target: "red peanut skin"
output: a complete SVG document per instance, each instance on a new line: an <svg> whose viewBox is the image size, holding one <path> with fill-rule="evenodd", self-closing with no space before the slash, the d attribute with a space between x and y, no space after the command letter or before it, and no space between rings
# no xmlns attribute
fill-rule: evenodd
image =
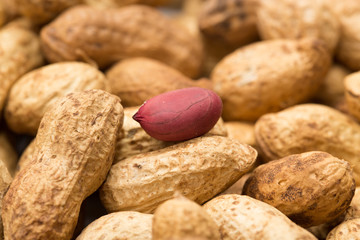
<svg viewBox="0 0 360 240"><path fill-rule="evenodd" d="M222 102L219 96L211 90L195 87L190 88L186 88L168 92L157 96L148 100L140 107L138 111L133 117L134 120L138 121L143 129L152 137L164 141L181 141L186 140L200 136L211 130L221 116L222 110Z"/></svg>

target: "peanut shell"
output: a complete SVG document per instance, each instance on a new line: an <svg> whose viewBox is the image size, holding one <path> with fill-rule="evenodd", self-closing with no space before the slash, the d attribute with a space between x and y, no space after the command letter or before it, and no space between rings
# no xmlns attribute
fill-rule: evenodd
<svg viewBox="0 0 360 240"><path fill-rule="evenodd" d="M224 121L244 120L249 121L257 120L261 115L271 112L275 112L309 99L318 89L330 66L331 59L324 46L320 41L312 39L304 39L300 40L276 40L262 41L257 43L251 44L237 50L224 58L221 62L217 64L212 73L211 78L214 83L214 91L218 93L222 100L224 105L223 114ZM272 60L276 58L276 65Z"/></svg>
<svg viewBox="0 0 360 240"><path fill-rule="evenodd" d="M201 206L179 194L173 199L167 200L156 209L153 220L153 240L163 240L174 239L182 240L185 238L198 238L210 240L221 240L218 227L214 221Z"/></svg>
<svg viewBox="0 0 360 240"><path fill-rule="evenodd" d="M268 160L277 159L291 155L311 151L321 151L326 152L338 158L348 161L353 169L353 176L357 185L360 184L360 167L358 154L360 143L360 125L350 117L332 108L318 104L302 104L284 110L277 113L267 114L260 118L255 125L255 136L261 150L263 157Z"/></svg>
<svg viewBox="0 0 360 240"><path fill-rule="evenodd" d="M23 134L36 135L40 122L45 112L53 106L58 99L72 92L82 91L94 89L106 90L106 79L103 73L88 64L77 62L63 62L48 65L34 70L22 76L13 86L10 91L5 109L5 117L7 124L12 131Z"/></svg>
<svg viewBox="0 0 360 240"><path fill-rule="evenodd" d="M94 0L84 0L87 5L88 3L88 5L100 8L110 8L121 7L132 4L144 4L154 6L158 6L165 5L171 1L169 0L100 0L102 1Z"/></svg>
<svg viewBox="0 0 360 240"><path fill-rule="evenodd" d="M153 215L135 212L127 211L118 212L105 215L94 221L86 227L76 239L77 240L86 240L90 239L107 240L152 240L152 223Z"/></svg>
<svg viewBox="0 0 360 240"><path fill-rule="evenodd" d="M325 152L314 151L300 154L292 155L258 166L253 172L246 182L242 193L249 196L272 205L283 213L300 226L309 227L331 222L335 220L343 214L349 206L355 190L355 182L352 173L351 167L348 162L336 158Z"/></svg>
<svg viewBox="0 0 360 240"><path fill-rule="evenodd" d="M353 219L356 218L360 218L360 187L356 187L355 192L355 193L352 199L349 207L346 212L344 219L347 220Z"/></svg>
<svg viewBox="0 0 360 240"><path fill-rule="evenodd" d="M27 72L43 64L43 59L40 48L40 42L37 36L29 30L16 27L6 26L0 29L0 80L1 78L0 87L0 111L3 109L4 103L12 84L20 77Z"/></svg>
<svg viewBox="0 0 360 240"><path fill-rule="evenodd" d="M5 133L1 132L0 133L0 161L4 162L5 165L9 172L11 176L14 176L18 158L17 154L14 148L10 142L7 135Z"/></svg>
<svg viewBox="0 0 360 240"><path fill-rule="evenodd" d="M241 46L252 42L258 39L258 33L256 25L256 14L258 2L257 0L211 0L207 1L203 1L199 16L199 27L206 37L215 39L218 41L220 40L227 44L235 46Z"/></svg>
<svg viewBox="0 0 360 240"><path fill-rule="evenodd" d="M260 118L255 125L255 135L263 156L266 160L278 159L292 154L296 154L311 151L322 151L327 152L335 157L348 161L353 169L353 176L358 186L360 183L360 167L358 153L360 150L360 125L350 117L332 108L318 104L303 104L283 110L277 113L267 114Z"/></svg>
<svg viewBox="0 0 360 240"><path fill-rule="evenodd" d="M181 30L181 26L174 23L154 8L138 5L133 5L120 8L102 10L86 6L73 7L62 14L54 21L42 29L41 34L41 38L45 55L50 62L77 60L84 60L90 62L96 63L99 67L103 68L125 58L134 57L147 57L159 60L177 69L186 75L192 77L197 75L200 71L202 58L202 44L195 39L190 33Z"/></svg>
<svg viewBox="0 0 360 240"><path fill-rule="evenodd" d="M250 169L256 158L257 153L254 149L247 145L242 144L235 140L226 137L216 136L204 136L170 146L159 150L133 156L125 159L112 166L107 178L100 190L100 197L105 207L109 212L118 211L131 210L149 213L153 212L159 204L173 197L174 191L178 191L189 199L201 204L227 188L237 180Z"/></svg>
<svg viewBox="0 0 360 240"><path fill-rule="evenodd" d="M356 218L356 219L349 220L344 222L340 224L331 231L328 235L326 239L327 240L355 240L359 239L360 227L360 218Z"/></svg>
<svg viewBox="0 0 360 240"><path fill-rule="evenodd" d="M314 236L306 230L295 224L282 213L272 206L260 201L247 196L234 194L228 194L226 195L222 195L212 199L203 206L210 216L214 219L218 226L223 240L244 240L249 239L260 240L287 240L291 239L298 240L317 240Z"/></svg>
<svg viewBox="0 0 360 240"><path fill-rule="evenodd" d="M355 72L345 77L344 83L345 87L345 98L348 112L358 120L360 120L360 72Z"/></svg>
<svg viewBox="0 0 360 240"><path fill-rule="evenodd" d="M3 205L2 201L5 194L8 189L9 185L11 184L12 178L6 166L3 161L0 161L0 211L2 211ZM0 239L2 240L4 239L3 226L3 222L1 218L0 219Z"/></svg>
<svg viewBox="0 0 360 240"><path fill-rule="evenodd" d="M110 92L120 97L124 106L137 106L142 104L147 100L160 94L170 91L183 88L195 87L196 82L187 77L177 70L170 67L165 64L153 59L145 58L128 58L114 65L107 71L106 76L108 79L110 88Z"/></svg>
<svg viewBox="0 0 360 240"><path fill-rule="evenodd" d="M21 170L27 165L30 163L33 157L34 153L36 149L36 145L35 140L37 139L33 139L28 145L23 152L20 157L17 164L15 174L17 174Z"/></svg>
<svg viewBox="0 0 360 240"><path fill-rule="evenodd" d="M309 37L323 40L327 46L329 51L333 52L337 45L340 35L340 27L335 15L329 5L334 4L326 0L303 0L299 1L287 0L265 0L263 1L259 1L259 5L257 11L258 27L260 34L263 39L277 39L281 38L294 39Z"/></svg>
<svg viewBox="0 0 360 240"><path fill-rule="evenodd" d="M43 24L48 22L55 18L56 16L67 8L81 3L83 0L58 0L54 1L42 0L14 0L14 4L18 10L20 14L30 19L38 24Z"/></svg>
<svg viewBox="0 0 360 240"><path fill-rule="evenodd" d="M224 123L228 133L228 137L236 139L243 143L256 147L256 143L254 127L255 126L253 123L247 122L233 121L229 121Z"/></svg>
<svg viewBox="0 0 360 240"><path fill-rule="evenodd" d="M336 56L339 61L351 70L356 71L360 70L360 55L359 51L360 45L360 28L358 23L360 20L360 6L359 1L355 0L343 0L341 1L331 2L331 6L336 14L336 16L340 24L341 33L338 46L337 47Z"/></svg>
<svg viewBox="0 0 360 240"><path fill-rule="evenodd" d="M73 93L59 100L55 107L46 112L41 122L36 138L34 155L29 165L17 174L3 200L2 218L4 225L5 239L42 239L65 240L71 238L77 222L81 204L84 199L100 187L106 176L112 163L118 128L122 125L123 113L119 98L101 90L91 90L83 92Z"/></svg>

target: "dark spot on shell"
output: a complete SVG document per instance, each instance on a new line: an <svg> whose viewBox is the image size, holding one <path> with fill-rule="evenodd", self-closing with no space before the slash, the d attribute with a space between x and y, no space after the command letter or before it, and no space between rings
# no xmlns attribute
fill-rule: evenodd
<svg viewBox="0 0 360 240"><path fill-rule="evenodd" d="M142 169L142 165L136 163L132 166L139 169Z"/></svg>
<svg viewBox="0 0 360 240"><path fill-rule="evenodd" d="M130 139L131 138L138 132L138 129L131 129L132 130L129 130L127 135Z"/></svg>
<svg viewBox="0 0 360 240"><path fill-rule="evenodd" d="M52 155L51 158L55 159L57 156L58 155Z"/></svg>
<svg viewBox="0 0 360 240"><path fill-rule="evenodd" d="M283 192L281 195L281 198L283 201L290 202L294 201L297 198L302 197L302 190L301 188L297 188L290 185L286 190L284 194Z"/></svg>
<svg viewBox="0 0 360 240"><path fill-rule="evenodd" d="M76 116L80 113L78 111L74 113L73 112L73 116Z"/></svg>

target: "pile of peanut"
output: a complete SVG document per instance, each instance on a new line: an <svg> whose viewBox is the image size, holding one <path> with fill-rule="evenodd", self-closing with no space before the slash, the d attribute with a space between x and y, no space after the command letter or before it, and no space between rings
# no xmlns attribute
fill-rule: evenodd
<svg viewBox="0 0 360 240"><path fill-rule="evenodd" d="M11 240L130 240L335 240L360 239L360 0L111 0L0 0L0 239ZM153 138L132 118L143 103L156 96L158 101L147 108L158 108L158 103L165 100L161 95L170 91L194 87L203 94L216 93L212 98L221 97L215 108L210 100L194 109L191 96L176 97L176 105L184 109L159 110L158 123L150 128L157 130L164 128L161 116L177 119L170 125L187 133L198 130L184 124L182 113L186 110L189 125L193 113L205 113L203 119L193 119L199 128L212 122L216 125L204 135L181 141L164 141ZM170 139L176 139L182 133L173 131Z"/></svg>

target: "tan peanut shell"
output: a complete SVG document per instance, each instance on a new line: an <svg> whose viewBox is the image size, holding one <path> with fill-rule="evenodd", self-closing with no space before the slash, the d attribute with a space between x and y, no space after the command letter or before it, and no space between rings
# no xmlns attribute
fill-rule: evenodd
<svg viewBox="0 0 360 240"><path fill-rule="evenodd" d="M209 240L221 240L218 227L214 221L201 206L179 194L175 194L174 198L166 201L159 206L154 213L153 224L153 240L163 240L174 239L182 240L185 238L201 238Z"/></svg>
<svg viewBox="0 0 360 240"><path fill-rule="evenodd" d="M359 239L360 227L360 218L355 218L357 219L352 219L344 222L340 224L331 231L326 238L326 240L357 240Z"/></svg>
<svg viewBox="0 0 360 240"><path fill-rule="evenodd" d="M330 57L321 41L310 39L303 39L301 40L275 40L263 41L245 46L237 50L224 58L213 70L211 78L214 84L214 90L219 94L223 101L223 117L225 121L242 120L246 120L251 121L256 120L265 113L274 112L299 103L308 99L316 92L327 72L330 66ZM273 62L276 58L276 64Z"/></svg>
<svg viewBox="0 0 360 240"><path fill-rule="evenodd" d="M243 189L243 193L273 206L279 210L300 226L309 227L332 222L343 214L349 206L355 190L355 183L350 164L327 153L318 151L313 151L300 154L291 155L259 166L253 171L251 176L247 180Z"/></svg>
<svg viewBox="0 0 360 240"><path fill-rule="evenodd" d="M154 138L147 134L137 121L136 121L131 117L139 110L139 106L135 107L130 107L124 108L124 122L123 126L120 130L119 136L116 147L115 151L115 155L113 163L114 164L128 157L138 154L152 151L161 149L177 143L179 142L173 142L161 141ZM208 135L212 135L227 136L227 131L221 118L220 118L216 124L208 133Z"/></svg>
<svg viewBox="0 0 360 240"><path fill-rule="evenodd" d="M341 65L337 64L333 64L326 75L324 80L314 98L318 102L338 109L339 104L344 101L345 95L344 81L345 77L351 73L348 69Z"/></svg>
<svg viewBox="0 0 360 240"><path fill-rule="evenodd" d="M23 152L20 157L17 164L15 174L16 174L19 172L26 166L31 162L33 156L36 149L36 145L35 140L37 139L33 139L28 145Z"/></svg>
<svg viewBox="0 0 360 240"><path fill-rule="evenodd" d="M218 41L220 40L226 44L235 46L239 46L250 43L258 39L258 31L256 25L257 18L256 15L258 0L210 0L208 1L203 1L200 9L199 18L199 27L203 34L208 38L212 38Z"/></svg>
<svg viewBox="0 0 360 240"><path fill-rule="evenodd" d="M106 181L100 189L100 197L106 209L111 212L116 211L133 210L148 213L154 211L158 205L172 197L175 191L178 191L189 199L201 204L227 188L237 180L250 169L256 158L257 152L251 147L229 138L218 136L203 136L174 145L159 150L133 156L125 159L112 166Z"/></svg>
<svg viewBox="0 0 360 240"><path fill-rule="evenodd" d="M249 122L233 121L227 121L229 122L224 122L225 128L226 128L228 133L228 137L236 139L243 143L248 144L254 147L256 146L256 141L255 137L254 124Z"/></svg>
<svg viewBox="0 0 360 240"><path fill-rule="evenodd" d="M9 172L11 176L14 176L18 158L17 154L14 148L10 142L8 137L4 132L0 132L0 161L4 162L5 165Z"/></svg>
<svg viewBox="0 0 360 240"><path fill-rule="evenodd" d="M152 223L153 215L136 212L126 211L121 212L117 212L108 214L99 218L88 225L75 240L87 240L91 239L96 240L96 239L100 240L152 240Z"/></svg>
<svg viewBox="0 0 360 240"><path fill-rule="evenodd" d="M323 40L331 52L333 52L339 40L340 34L340 27L335 15L329 5L334 3L324 0L303 0L299 1L287 0L268 0L264 1L260 1L257 11L258 27L260 34L263 39L277 39L282 38L295 39L307 37L315 38Z"/></svg>
<svg viewBox="0 0 360 240"><path fill-rule="evenodd" d="M102 1L94 0L84 0L85 3L91 6L97 7L100 8L110 8L121 7L132 4L144 4L148 5L157 6L165 5L171 1L169 0L100 0Z"/></svg>
<svg viewBox="0 0 360 240"><path fill-rule="evenodd" d="M317 238L307 231L294 223L278 210L270 205L250 197L244 195L230 194L222 195L212 199L203 206L208 213L215 221L220 229L220 232L223 240L244 240L248 239L265 240L287 240L291 239L298 240L316 240Z"/></svg>
<svg viewBox="0 0 360 240"><path fill-rule="evenodd" d="M43 24L48 22L55 18L56 16L67 8L82 3L82 0L58 0L54 1L42 0L13 0L15 5L18 10L20 14L26 17L39 24Z"/></svg>
<svg viewBox="0 0 360 240"><path fill-rule="evenodd" d="M13 0L0 0L0 27L1 27L7 23L15 18L18 14L18 10L13 2Z"/></svg>
<svg viewBox="0 0 360 240"><path fill-rule="evenodd" d="M187 77L177 70L170 67L164 63L152 59L139 57L141 58L131 58L121 61L113 66L107 71L106 76L109 82L110 92L120 97L124 106L128 107L131 106L137 106L142 104L147 100L160 94L170 91L178 89L192 87L196 86L196 82Z"/></svg>
<svg viewBox="0 0 360 240"><path fill-rule="evenodd" d="M348 112L358 120L360 120L360 72L355 72L345 77L344 83L345 87L345 98Z"/></svg>
<svg viewBox="0 0 360 240"><path fill-rule="evenodd" d="M50 62L66 61L73 60L83 60L95 63L102 68L123 59L131 57L147 57L159 60L177 69L186 75L192 77L197 75L200 71L202 58L202 44L195 39L191 34L186 31L182 31L182 27L174 23L154 8L138 5L134 5L120 8L102 10L86 6L82 6L74 7L66 11L54 21L42 29L41 34L41 38L45 55Z"/></svg>
<svg viewBox="0 0 360 240"><path fill-rule="evenodd" d="M269 160L274 159L278 159L292 154L296 154L309 151L322 151L327 152L335 157L348 161L353 169L353 176L357 184L360 185L360 167L358 153L360 149L360 125L348 116L332 108L318 104L303 104L283 110L277 113L267 114L260 118L255 125L255 135L263 156Z"/></svg>
<svg viewBox="0 0 360 240"><path fill-rule="evenodd" d="M74 92L95 89L106 90L106 79L104 74L89 64L78 62L62 62L48 65L34 70L22 76L13 86L10 91L5 109L5 117L7 124L12 131L24 134L35 135L38 129L41 120L45 112L52 107L53 107L57 100L69 93Z"/></svg>
<svg viewBox="0 0 360 240"><path fill-rule="evenodd" d="M356 218L360 218L360 187L356 187L355 192L355 193L352 199L349 207L347 210L344 218L346 219L344 220L348 220Z"/></svg>
<svg viewBox="0 0 360 240"><path fill-rule="evenodd" d="M2 211L3 205L2 201L5 194L10 184L11 184L12 178L6 166L3 161L0 161L0 211ZM1 218L0 219L0 239L2 240L4 239L3 228L3 222ZM1 155L1 151L0 153Z"/></svg>
<svg viewBox="0 0 360 240"><path fill-rule="evenodd" d="M34 155L29 165L17 174L4 198L2 216L4 227L5 239L70 239L75 228L82 201L99 187L106 177L112 163L113 156L118 129L122 125L123 112L119 98L101 90L90 90L84 92L72 93L59 100L55 107L46 112L41 122L36 138Z"/></svg>
<svg viewBox="0 0 360 240"><path fill-rule="evenodd" d="M29 30L16 27L6 26L0 29L0 102L0 111L2 110L5 100L12 85L18 78L30 70L43 64L43 59L40 48L40 42L37 36Z"/></svg>
<svg viewBox="0 0 360 240"><path fill-rule="evenodd" d="M360 21L360 3L356 0L344 0L340 1L331 2L331 6L336 14L336 16L340 24L341 33L336 53L336 56L339 61L340 62L350 69L356 71L360 70L360 54L358 50L360 47L360 30L358 22Z"/></svg>

